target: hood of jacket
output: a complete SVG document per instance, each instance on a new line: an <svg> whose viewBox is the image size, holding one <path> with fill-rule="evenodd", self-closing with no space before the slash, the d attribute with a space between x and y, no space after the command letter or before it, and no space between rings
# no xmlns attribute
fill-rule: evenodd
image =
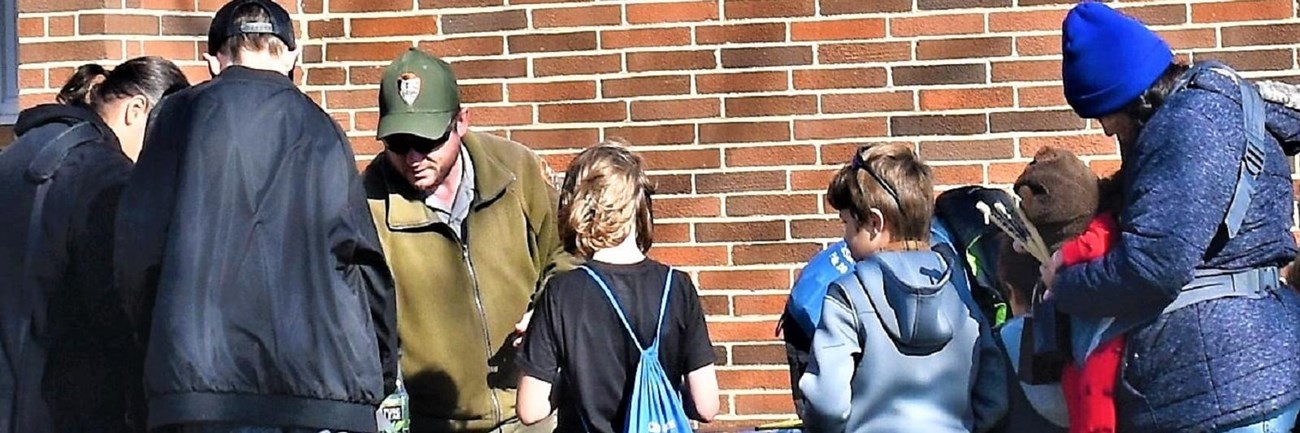
<svg viewBox="0 0 1300 433"><path fill-rule="evenodd" d="M963 318L952 316L955 311L949 304L958 297L942 296L945 290L950 290L951 267L939 254L931 252L915 253L882 253L872 258L880 265L884 302L879 302L879 298L873 297L874 306L887 333L900 346L926 352L940 349L953 339L955 322ZM865 269L860 266L857 271L861 273Z"/></svg>
<svg viewBox="0 0 1300 433"><path fill-rule="evenodd" d="M91 122L104 136L115 137L111 129L98 114L88 109L76 106L57 104L42 104L28 109L21 112L14 126L14 134L19 137L39 127L53 123L61 123L71 125L83 122Z"/></svg>

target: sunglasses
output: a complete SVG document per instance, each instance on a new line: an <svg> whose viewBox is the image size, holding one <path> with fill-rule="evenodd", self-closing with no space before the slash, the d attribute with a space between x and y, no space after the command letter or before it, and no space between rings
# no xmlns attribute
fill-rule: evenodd
<svg viewBox="0 0 1300 433"><path fill-rule="evenodd" d="M422 154L428 154L441 147L449 141L451 137L452 131L457 119L453 116L446 130L438 139L432 140L411 134L399 134L389 137L384 140L385 146L387 150L399 155L406 155L411 151L415 151Z"/></svg>

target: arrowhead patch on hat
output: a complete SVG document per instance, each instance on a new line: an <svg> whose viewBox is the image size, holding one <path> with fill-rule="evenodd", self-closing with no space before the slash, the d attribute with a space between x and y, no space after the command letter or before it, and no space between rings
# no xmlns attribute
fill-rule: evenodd
<svg viewBox="0 0 1300 433"><path fill-rule="evenodd" d="M398 88L400 97L409 105L413 104L418 97L421 91L421 79L413 73L402 73L398 80Z"/></svg>

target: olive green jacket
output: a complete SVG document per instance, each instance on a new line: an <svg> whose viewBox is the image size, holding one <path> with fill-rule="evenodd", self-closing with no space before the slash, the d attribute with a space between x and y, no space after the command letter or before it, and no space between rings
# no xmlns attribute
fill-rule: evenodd
<svg viewBox="0 0 1300 433"><path fill-rule="evenodd" d="M515 417L515 392L518 374L514 366L514 325L520 320L545 277L575 265L571 256L563 253L556 223L556 193L546 179L541 159L523 145L487 134L469 133L462 139L474 166L476 195L465 223L466 242L445 226L383 154L376 157L363 172L370 209L397 286L398 327L402 349L401 367L409 396L413 432L469 431L491 429Z"/></svg>

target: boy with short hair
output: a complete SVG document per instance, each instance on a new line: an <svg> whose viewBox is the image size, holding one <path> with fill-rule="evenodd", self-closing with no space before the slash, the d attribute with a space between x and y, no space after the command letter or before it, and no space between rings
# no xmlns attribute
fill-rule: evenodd
<svg viewBox="0 0 1300 433"><path fill-rule="evenodd" d="M845 240L856 263L854 270L830 286L813 340L812 361L799 386L808 399L805 420L808 430L816 432L985 432L1007 412L1005 362L988 327L979 320L973 299L959 291L954 279L964 278L953 254L929 250L930 223L933 211L931 169L905 144L883 144L861 148L831 182L826 196L845 224Z"/></svg>
<svg viewBox="0 0 1300 433"><path fill-rule="evenodd" d="M212 22L206 55L213 80L163 99L149 125L143 150L123 194L117 222L117 279L148 350L144 367L151 431L212 432L376 431L375 408L396 383L395 307L392 282L366 202L350 145L335 122L288 79L299 51L288 12L271 0L235 0L220 8Z"/></svg>

